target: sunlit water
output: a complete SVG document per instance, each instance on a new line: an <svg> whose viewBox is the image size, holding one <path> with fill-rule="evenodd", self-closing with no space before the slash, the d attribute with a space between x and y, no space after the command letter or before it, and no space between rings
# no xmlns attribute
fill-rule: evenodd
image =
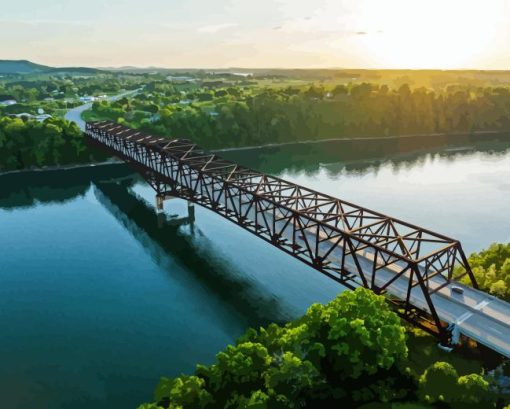
<svg viewBox="0 0 510 409"><path fill-rule="evenodd" d="M0 176L0 394L3 408L44 408L103 409L130 408L150 399L159 377L191 372L197 362L211 363L216 353L250 327L274 321L285 321L302 313L312 302L325 302L343 290L338 285L212 212L197 207L195 225L174 226L172 215L183 217L187 215L186 203L178 199L165 202L167 222L153 210L154 195L150 188L122 164L67 171ZM510 241L510 139L490 142L462 141L439 152L430 147L417 154L405 154L406 147L376 143L355 145L343 143L293 146L253 151L227 152L223 156L319 190L460 239L468 252L478 250L495 241Z"/></svg>

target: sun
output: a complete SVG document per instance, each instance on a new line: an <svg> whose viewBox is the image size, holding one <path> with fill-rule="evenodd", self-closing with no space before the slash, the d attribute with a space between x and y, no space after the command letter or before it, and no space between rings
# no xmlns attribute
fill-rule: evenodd
<svg viewBox="0 0 510 409"><path fill-rule="evenodd" d="M442 69L465 68L476 66L486 66L490 54L497 46L501 47L501 40L498 36L503 30L510 7L504 0L430 0L426 1L406 0L392 0L365 2L358 22L359 27L367 27L368 34L359 39L359 46L373 65L389 68L438 68Z"/></svg>

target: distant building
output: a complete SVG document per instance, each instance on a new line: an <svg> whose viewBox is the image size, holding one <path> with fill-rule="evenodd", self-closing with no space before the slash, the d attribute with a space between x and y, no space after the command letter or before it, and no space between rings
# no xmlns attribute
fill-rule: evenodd
<svg viewBox="0 0 510 409"><path fill-rule="evenodd" d="M9 99L9 100L0 101L0 106L8 106L17 104L17 101L13 99Z"/></svg>
<svg viewBox="0 0 510 409"><path fill-rule="evenodd" d="M93 102L97 99L93 96L84 96L79 98L80 101L86 103Z"/></svg>
<svg viewBox="0 0 510 409"><path fill-rule="evenodd" d="M11 114L7 116L13 117L31 119L35 120L39 122L43 122L48 119L53 117L49 114L39 114L35 115L28 113L21 113L17 114Z"/></svg>
<svg viewBox="0 0 510 409"><path fill-rule="evenodd" d="M48 114L41 114L34 116L34 120L35 119L39 122L43 122L47 119L52 118L52 115Z"/></svg>
<svg viewBox="0 0 510 409"><path fill-rule="evenodd" d="M233 72L232 75L239 76L247 78L248 77L253 77L253 73L247 73Z"/></svg>
<svg viewBox="0 0 510 409"><path fill-rule="evenodd" d="M196 79L191 77L185 76L175 76L169 75L171 76L167 76L167 80L171 81L180 82L195 82L196 80Z"/></svg>
<svg viewBox="0 0 510 409"><path fill-rule="evenodd" d="M7 116L12 117L22 118L24 117L28 119L32 119L34 116L32 114L28 113L19 113L17 114L10 114Z"/></svg>

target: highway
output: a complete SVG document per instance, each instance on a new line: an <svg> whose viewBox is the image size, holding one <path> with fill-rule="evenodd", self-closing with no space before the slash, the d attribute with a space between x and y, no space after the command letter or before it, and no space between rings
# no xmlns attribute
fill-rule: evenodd
<svg viewBox="0 0 510 409"><path fill-rule="evenodd" d="M92 102L86 103L82 105L69 109L64 116L65 119L69 121L75 122L82 131L85 131L85 121L81 118L82 113L92 107ZM134 90L126 91L116 95L108 97L105 99L111 102L126 96L130 96L135 94L141 90L139 89Z"/></svg>

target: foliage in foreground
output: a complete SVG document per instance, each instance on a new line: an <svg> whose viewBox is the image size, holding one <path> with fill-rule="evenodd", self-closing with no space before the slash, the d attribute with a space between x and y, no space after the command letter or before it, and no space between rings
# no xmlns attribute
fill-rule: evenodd
<svg viewBox="0 0 510 409"><path fill-rule="evenodd" d="M156 390L154 403L142 405L139 409L176 408L296 408L305 407L316 408L359 407L369 402L387 402L391 406L389 402L416 401L417 394L423 404L458 405L472 405L481 404L488 408L494 407L487 382L479 375L475 374L459 377L452 366L446 363L436 363L425 371L418 380L411 375L407 359L406 333L397 315L388 308L385 299L364 288L351 292L345 292L327 305L313 304L303 317L284 326L273 324L258 331L250 330L234 344L217 354L215 364L208 366L198 365L194 376L183 375L175 378L162 378Z"/></svg>

